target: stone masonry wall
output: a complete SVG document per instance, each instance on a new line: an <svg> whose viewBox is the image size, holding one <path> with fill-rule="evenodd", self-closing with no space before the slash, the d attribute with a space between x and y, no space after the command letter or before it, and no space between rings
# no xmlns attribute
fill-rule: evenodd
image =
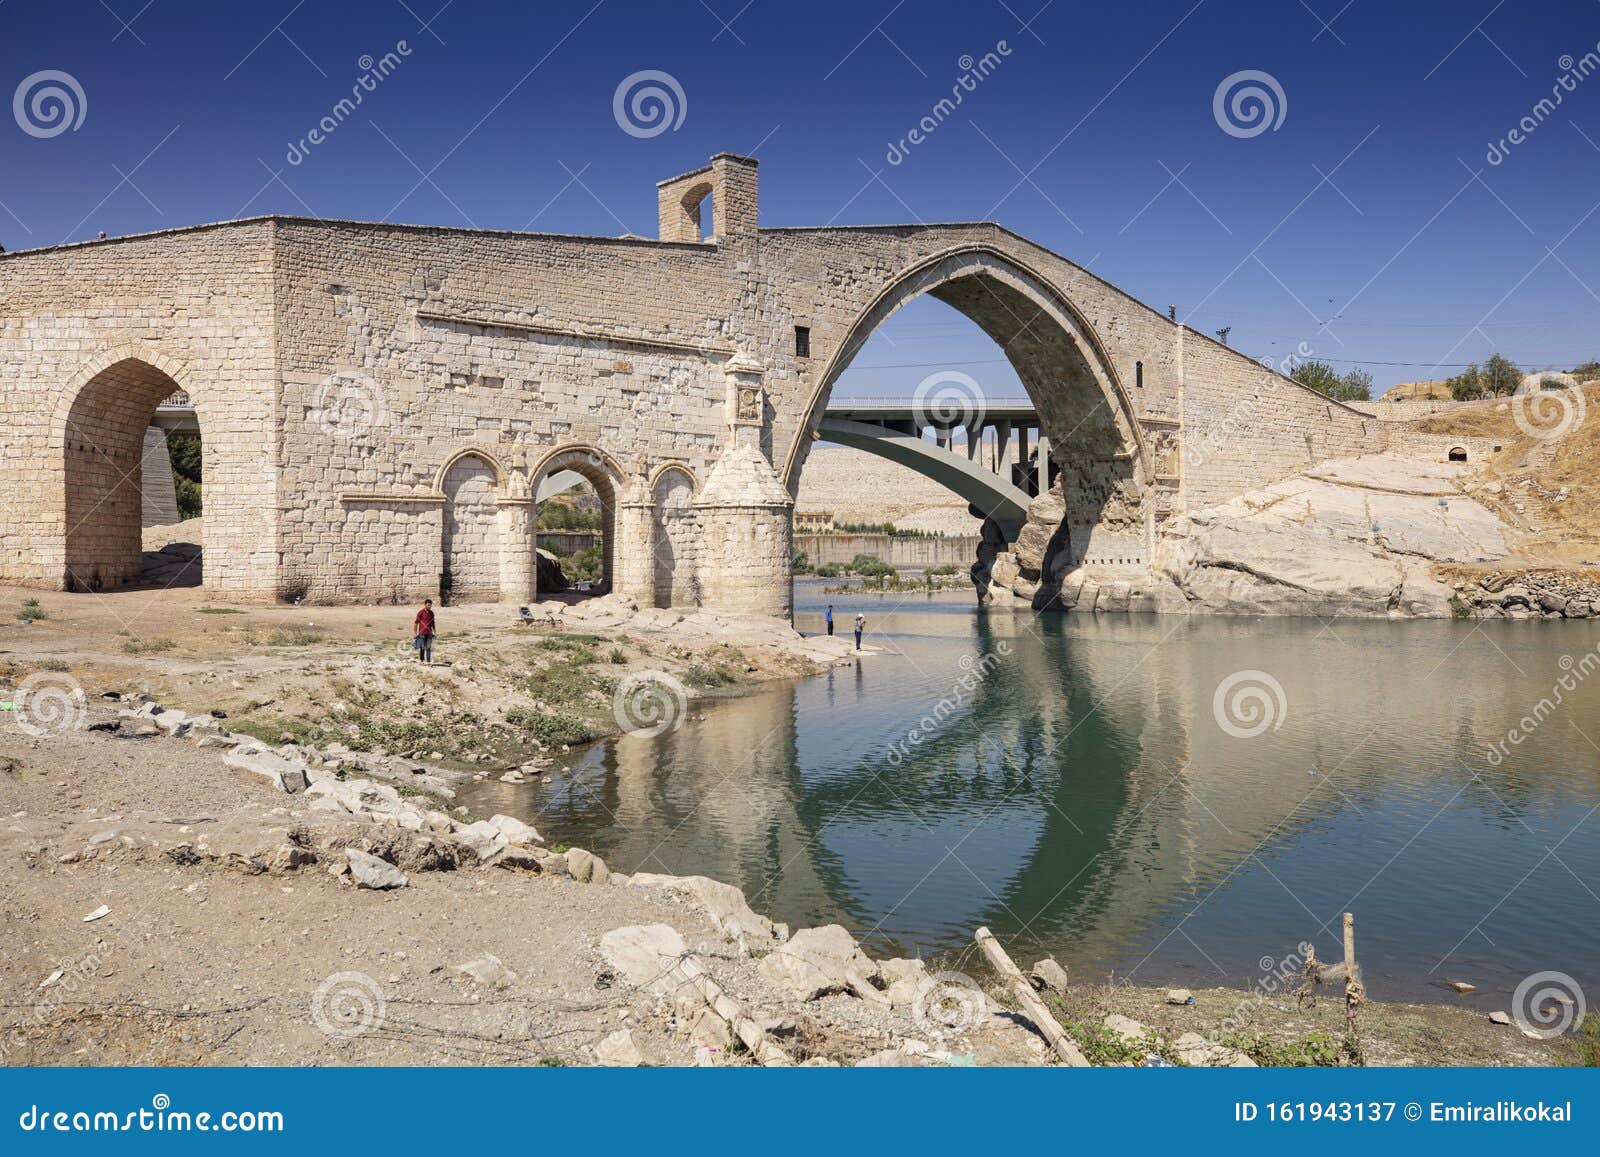
<svg viewBox="0 0 1600 1157"><path fill-rule="evenodd" d="M180 386L193 398L202 427L207 515L205 571L208 587L248 595L269 595L275 586L278 404L272 307L272 221L254 222L0 255L0 384L8 429L0 449L0 494L8 514L0 533L0 580L49 587L92 586L96 567L68 566L68 551L91 539L119 557L106 560L100 578L119 581L130 548L136 575L141 503L137 483L144 432L160 396ZM68 521L68 488L81 497L89 484L103 488ZM105 516L115 506L116 526Z"/></svg>
<svg viewBox="0 0 1600 1157"><path fill-rule="evenodd" d="M609 495L640 494L645 517L624 517L606 543L631 592L777 612L788 605L787 585L788 507L831 384L878 322L917 293L929 292L968 314L1001 344L1038 402L1071 532L1063 561L1144 565L1155 533L1176 512L1272 482L1316 459L1378 449L1375 420L1330 402L1175 324L1061 257L994 224L757 230L755 162L720 154L709 167L663 186L663 228L681 240L587 238L270 218L0 257L0 380L15 427L0 453L0 490L14 514L0 534L0 580L62 585L73 570L69 540L100 583L128 580L118 462L139 457L120 440L169 383L195 399L205 452L206 584L221 591L312 600L404 600L439 592L447 546L474 543L449 569L500 577L501 598L533 596L532 498L542 472L570 448ZM693 517L655 518L648 477L674 463L694 482ZM472 533L452 529L444 477L465 455L480 462ZM67 474L75 472L117 499L93 508L94 535L65 536ZM693 241L679 203L703 181L710 186L716 243ZM700 489L733 450L735 426L750 440L730 473L747 481L703 503ZM696 572L667 576L653 546L661 539L668 562ZM809 329L810 356L797 352L796 327Z"/></svg>

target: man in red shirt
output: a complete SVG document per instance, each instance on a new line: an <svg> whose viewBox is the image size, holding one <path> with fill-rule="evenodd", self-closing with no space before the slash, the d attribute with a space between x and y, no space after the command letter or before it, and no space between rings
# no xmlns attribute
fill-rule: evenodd
<svg viewBox="0 0 1600 1157"><path fill-rule="evenodd" d="M415 646L420 662L431 663L432 648L435 634L435 618L431 599L425 599L423 607L416 614L414 622L415 634Z"/></svg>

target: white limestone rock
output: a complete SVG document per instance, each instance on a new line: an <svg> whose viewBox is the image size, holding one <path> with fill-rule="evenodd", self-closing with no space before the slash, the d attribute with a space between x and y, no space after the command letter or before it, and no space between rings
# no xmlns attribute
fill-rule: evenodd
<svg viewBox="0 0 1600 1157"><path fill-rule="evenodd" d="M847 931L837 924L798 931L786 942L778 946L759 962L758 971L768 980L787 988L804 1000L812 1000L829 993L850 991L854 986L877 979L881 974L880 966L865 955Z"/></svg>
<svg viewBox="0 0 1600 1157"><path fill-rule="evenodd" d="M399 868L376 856L355 848L346 848L345 851L352 877L359 887L376 890L388 890L407 886L409 879Z"/></svg>

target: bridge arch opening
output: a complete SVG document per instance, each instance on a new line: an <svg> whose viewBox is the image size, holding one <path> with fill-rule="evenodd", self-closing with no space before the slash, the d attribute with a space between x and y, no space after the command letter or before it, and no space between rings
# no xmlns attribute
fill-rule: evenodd
<svg viewBox="0 0 1600 1157"><path fill-rule="evenodd" d="M1025 532L1045 540L1031 544L1041 562L1040 586L1056 583L1066 571L1084 563L1135 566L1147 565L1151 526L1144 499L1151 473L1134 403L1093 329L1056 285L1005 254L980 246L932 258L898 275L861 314L838 343L815 384L800 432L784 463L784 481L794 495L814 439L842 441L841 434L860 435L847 443L903 462L971 500L974 512L986 516L985 537L1013 542ZM848 398L829 405L835 386L873 336L900 310L924 297L942 302L966 317L999 348L1032 405L1032 415L1008 422L987 410L990 399L978 376L928 357L902 358L918 378L909 416L896 428L844 430L829 409L844 410ZM1032 531L1024 526L1029 505L1050 523ZM1041 490L1050 490L1055 503L1035 503Z"/></svg>
<svg viewBox="0 0 1600 1157"><path fill-rule="evenodd" d="M552 451L532 470L530 482L538 503L535 514L536 539L561 549L549 550L557 559L569 593L601 595L613 590L617 500L623 484L623 472L610 456L589 445L568 445ZM569 485L552 490L548 480L563 473ZM539 598L555 593L540 588Z"/></svg>
<svg viewBox="0 0 1600 1157"><path fill-rule="evenodd" d="M117 354L106 359L67 391L51 437L59 455L57 477L61 498L61 588L70 591L102 591L144 582L166 587L202 584L202 543L177 544L150 556L148 571L143 546L146 509L145 478L148 458L152 476L160 475L159 466L171 467L166 437L153 423L162 400L184 393L175 369L156 358Z"/></svg>

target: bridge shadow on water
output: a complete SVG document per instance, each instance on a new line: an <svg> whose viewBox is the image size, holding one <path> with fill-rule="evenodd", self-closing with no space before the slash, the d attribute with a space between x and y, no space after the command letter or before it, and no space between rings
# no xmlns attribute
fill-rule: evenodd
<svg viewBox="0 0 1600 1157"><path fill-rule="evenodd" d="M966 950L976 926L990 925L1025 963L1051 953L1084 975L1129 974L1146 983L1250 984L1263 957L1282 958L1308 938L1335 956L1336 914L1356 896L1371 971L1389 997L1438 995L1430 968L1457 959L1486 985L1502 972L1511 984L1549 958L1575 973L1596 956L1582 922L1554 928L1524 904L1495 912L1494 947L1459 941L1600 798L1600 767L1552 727L1550 751L1489 778L1483 771L1483 739L1512 721L1499 646L1532 676L1552 643L1529 635L1478 646L1465 624L1341 624L1335 640L1310 623L973 613L968 596L912 597L901 604L857 599L879 646L856 665L704 708L677 730L652 738L623 737L583 752L548 786L483 785L473 808L536 814L548 837L593 849L619 869L707 875L743 886L756 909L797 926L841 922L879 953L942 954ZM1282 674L1281 727L1243 738L1219 727L1212 692L1231 675L1260 666ZM1537 878L1547 913L1592 900L1557 866ZM1457 666L1437 705L1404 698L1446 660ZM1561 855L1581 875L1600 872L1600 849L1569 840ZM820 617L803 600L800 625L814 630Z"/></svg>

